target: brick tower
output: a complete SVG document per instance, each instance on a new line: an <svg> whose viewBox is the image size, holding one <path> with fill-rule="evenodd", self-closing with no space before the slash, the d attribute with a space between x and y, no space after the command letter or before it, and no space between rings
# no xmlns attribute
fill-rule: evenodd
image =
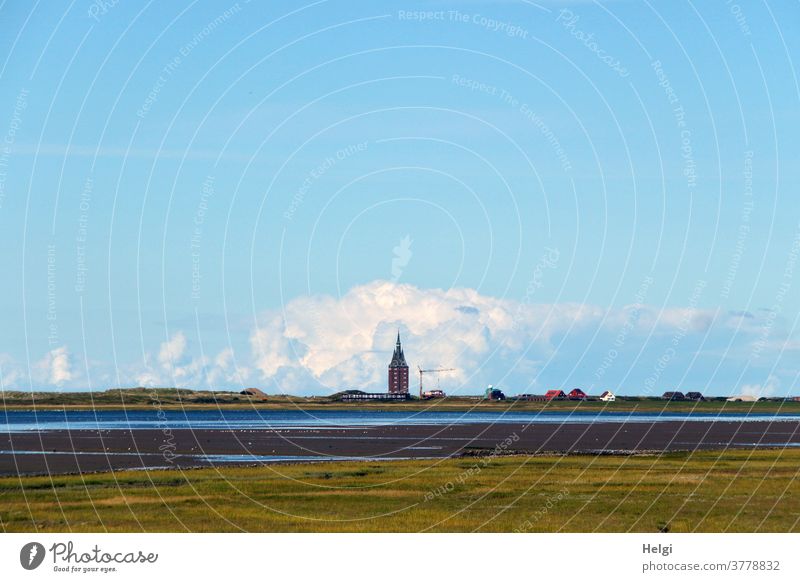
<svg viewBox="0 0 800 582"><path fill-rule="evenodd" d="M399 330L398 332L396 345L393 356L388 368L388 389L389 393L408 394L409 369L405 359L400 339Z"/></svg>

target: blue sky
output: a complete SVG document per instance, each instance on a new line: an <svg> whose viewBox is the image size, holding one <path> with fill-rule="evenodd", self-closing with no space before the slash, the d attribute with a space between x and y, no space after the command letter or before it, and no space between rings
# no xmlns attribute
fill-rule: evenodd
<svg viewBox="0 0 800 582"><path fill-rule="evenodd" d="M513 393L579 386L631 394L681 388L720 394L789 394L798 392L797 263L800 210L798 195L798 41L792 27L800 10L796 3L582 2L348 2L331 0L311 3L3 3L0 7L0 233L6 278L0 290L0 367L4 389L102 389L116 385L260 386L272 392L325 393L350 386L382 390L396 330L403 332L409 364L458 367L441 387L470 394L491 382Z"/></svg>

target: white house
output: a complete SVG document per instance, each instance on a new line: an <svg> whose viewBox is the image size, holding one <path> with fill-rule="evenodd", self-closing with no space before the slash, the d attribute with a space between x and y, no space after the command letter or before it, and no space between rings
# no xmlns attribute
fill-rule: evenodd
<svg viewBox="0 0 800 582"><path fill-rule="evenodd" d="M612 402L616 400L615 396L612 392L607 390L603 392L600 396L600 400L606 402Z"/></svg>

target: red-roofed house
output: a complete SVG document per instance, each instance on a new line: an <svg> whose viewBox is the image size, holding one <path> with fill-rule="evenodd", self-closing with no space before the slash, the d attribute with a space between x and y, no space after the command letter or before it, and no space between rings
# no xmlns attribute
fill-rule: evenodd
<svg viewBox="0 0 800 582"><path fill-rule="evenodd" d="M580 389L576 388L571 391L568 396L570 400L585 400L587 397L586 393L584 392Z"/></svg>
<svg viewBox="0 0 800 582"><path fill-rule="evenodd" d="M545 395L545 399L548 400L560 399L564 399L568 396L561 390L556 390L548 390Z"/></svg>

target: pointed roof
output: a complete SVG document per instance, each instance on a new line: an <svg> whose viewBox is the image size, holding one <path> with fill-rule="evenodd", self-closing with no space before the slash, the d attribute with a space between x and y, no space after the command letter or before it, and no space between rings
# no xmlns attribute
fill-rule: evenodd
<svg viewBox="0 0 800 582"><path fill-rule="evenodd" d="M401 344L400 335L398 330L396 345L393 355L392 359L389 366L391 368L404 367L408 367L406 362Z"/></svg>

